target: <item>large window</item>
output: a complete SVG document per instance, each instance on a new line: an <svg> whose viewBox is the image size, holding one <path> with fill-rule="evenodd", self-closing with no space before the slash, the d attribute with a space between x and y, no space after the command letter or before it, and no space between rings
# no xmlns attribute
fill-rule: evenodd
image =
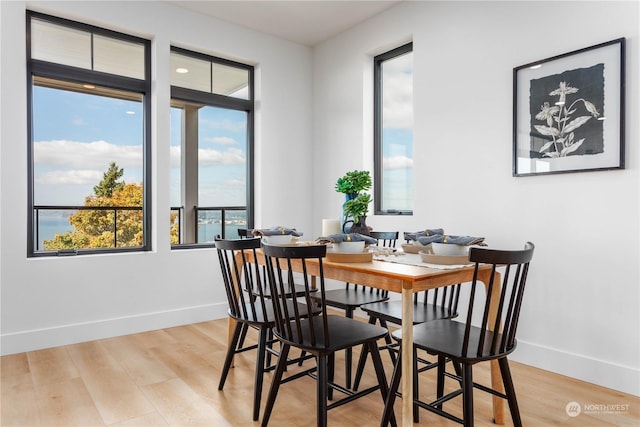
<svg viewBox="0 0 640 427"><path fill-rule="evenodd" d="M235 62L173 47L171 53L171 206L171 245L177 248L198 245L211 245L217 235L228 238L238 238L238 228L252 227L252 201L253 99L253 67Z"/></svg>
<svg viewBox="0 0 640 427"><path fill-rule="evenodd" d="M375 165L374 182L374 205L376 214L412 214L413 208L414 181L413 166L413 63L412 42L374 58L374 161Z"/></svg>
<svg viewBox="0 0 640 427"><path fill-rule="evenodd" d="M29 119L29 198L28 256L79 254L120 251L150 250L149 184L150 116L150 42L146 40L100 28L33 12L27 12Z"/></svg>

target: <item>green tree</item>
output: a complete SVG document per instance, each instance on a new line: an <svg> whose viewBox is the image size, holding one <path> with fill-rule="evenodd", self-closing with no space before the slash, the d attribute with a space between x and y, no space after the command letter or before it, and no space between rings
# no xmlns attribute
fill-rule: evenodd
<svg viewBox="0 0 640 427"><path fill-rule="evenodd" d="M94 194L98 197L112 197L113 192L121 188L125 185L123 181L118 181L124 175L124 170L118 168L115 162L111 162L107 171L103 174L103 178L98 185L93 187Z"/></svg>

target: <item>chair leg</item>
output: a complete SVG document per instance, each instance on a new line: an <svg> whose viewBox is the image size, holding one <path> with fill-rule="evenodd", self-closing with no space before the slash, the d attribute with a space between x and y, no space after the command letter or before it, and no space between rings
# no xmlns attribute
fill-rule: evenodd
<svg viewBox="0 0 640 427"><path fill-rule="evenodd" d="M383 402L386 402L389 392L385 373L384 368L377 343L376 341L368 343L367 347L368 347L372 357L373 364L375 369L380 391L382 396ZM390 416L391 426L393 427L397 427L397 422L392 407Z"/></svg>
<svg viewBox="0 0 640 427"><path fill-rule="evenodd" d="M328 372L327 376L328 380L328 383L332 383L334 382L335 374L335 353L331 353L328 357ZM333 399L333 387L328 387L327 392L327 400L332 401Z"/></svg>
<svg viewBox="0 0 640 427"><path fill-rule="evenodd" d="M231 342L229 344L227 351L223 368L218 388L218 390L222 390L223 388L236 351L238 343L244 323L236 322Z"/></svg>
<svg viewBox="0 0 640 427"><path fill-rule="evenodd" d="M515 390L513 383L507 358L506 357L498 360L501 373L510 410L514 426L517 427L521 427L522 423L517 402Z"/></svg>
<svg viewBox="0 0 640 427"><path fill-rule="evenodd" d="M353 348L349 347L345 349L345 386L347 389L351 389L351 384L352 362L352 349ZM352 319L353 317L353 310L348 308L345 312L345 317Z"/></svg>
<svg viewBox="0 0 640 427"><path fill-rule="evenodd" d="M392 417L394 417L393 407L395 402L396 396L400 383L401 376L402 370L402 362L401 364L402 357L399 351L397 361L395 365L386 400L382 419L381 420L380 427L387 427Z"/></svg>
<svg viewBox="0 0 640 427"><path fill-rule="evenodd" d="M463 373L462 377L463 389L463 413L464 427L474 427L473 394L473 382L472 365L468 364L463 364Z"/></svg>
<svg viewBox="0 0 640 427"><path fill-rule="evenodd" d="M262 390L265 366L266 340L267 342L268 328L260 328L259 335L258 350L257 348L256 362L254 386L253 421L257 421L259 417L260 405Z"/></svg>
<svg viewBox="0 0 640 427"><path fill-rule="evenodd" d="M281 348L276 369L273 376L265 408L261 425L263 427L267 427L268 423L277 395L278 391L287 362L288 354L290 349L290 345L283 344Z"/></svg>
<svg viewBox="0 0 640 427"><path fill-rule="evenodd" d="M437 399L443 397L444 393L445 374L446 366L446 360L445 356L440 355L438 356L437 365ZM442 409L442 404L435 406L439 409Z"/></svg>
<svg viewBox="0 0 640 427"><path fill-rule="evenodd" d="M317 427L327 427L327 410L328 388L327 365L328 363L327 356L323 354L319 354L317 358Z"/></svg>
<svg viewBox="0 0 640 427"><path fill-rule="evenodd" d="M359 359L353 384L353 391L357 391L359 387L359 384L361 380L366 363L367 355L368 357L369 350L367 345L363 345L363 347ZM371 316L370 315L368 323L371 324L376 324L376 318Z"/></svg>
<svg viewBox="0 0 640 427"><path fill-rule="evenodd" d="M413 405L413 423L419 423L419 407L417 403L416 403L419 399L419 382L418 359L418 354L417 349L415 346L413 349L413 361L412 359L413 367L413 378L412 382L413 390L413 397L414 401Z"/></svg>

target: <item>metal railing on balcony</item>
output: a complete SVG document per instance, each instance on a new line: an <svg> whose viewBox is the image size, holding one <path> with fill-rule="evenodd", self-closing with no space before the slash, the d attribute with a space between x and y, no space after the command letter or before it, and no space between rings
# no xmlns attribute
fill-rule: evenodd
<svg viewBox="0 0 640 427"><path fill-rule="evenodd" d="M74 230L74 226L69 223L70 216L80 211L88 211L105 212L108 220L113 223L102 224L103 231L108 231L113 235L112 248L122 247L122 243L118 241L118 231L123 224L119 223L128 218L122 215L123 212L132 211L138 211L142 214L142 207L120 206L69 206L37 205L33 207L34 213L34 228L33 232L35 252L46 250L43 246L45 240L54 240L56 233L61 235ZM247 228L246 206L202 207L194 206L194 220L189 222L195 225L195 241L185 241L184 237L185 213L183 206L169 208L172 215L170 227L172 232L177 234L177 244L192 243L206 243L213 242L216 235L232 238L237 237L237 228ZM174 239L171 245L176 244ZM105 217L100 217L103 222ZM139 222L142 223L142 215Z"/></svg>

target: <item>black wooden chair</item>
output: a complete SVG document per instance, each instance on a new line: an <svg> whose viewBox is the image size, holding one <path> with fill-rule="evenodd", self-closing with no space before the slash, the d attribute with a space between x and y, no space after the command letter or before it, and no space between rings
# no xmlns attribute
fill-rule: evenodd
<svg viewBox="0 0 640 427"><path fill-rule="evenodd" d="M281 350L276 370L273 377L262 421L262 427L267 426L281 384L308 375L317 378L317 426L326 426L328 410L379 390L385 400L388 389L383 366L376 341L389 333L386 329L342 316L327 314L327 306L324 302L325 284L323 269L323 259L326 253L326 246L272 246L263 243L263 247L272 295L278 297L272 299L276 316L274 335L281 343ZM334 383L335 353L359 345L368 345L379 384L358 392L354 392ZM317 363L316 367L292 374L283 379L288 354L292 346L315 356ZM297 303L293 307L293 311L287 303L294 274L292 264L304 273L295 273L296 277L302 275L301 283L306 289L304 296L294 297ZM311 311L316 305L311 293L312 274L318 284L321 316L310 316ZM333 400L334 389L346 395L328 404L327 400ZM390 413L390 422L395 426L395 417Z"/></svg>
<svg viewBox="0 0 640 427"><path fill-rule="evenodd" d="M246 239L252 237L252 236L249 229L244 228L240 228L236 230L240 239Z"/></svg>
<svg viewBox="0 0 640 427"><path fill-rule="evenodd" d="M414 294L413 309L413 325L435 320L455 318L458 314L457 309L461 284L456 284ZM402 322L402 300L390 300L376 303L363 305L359 308L369 315L369 323L374 324L378 321L382 327L388 328L388 324L400 326ZM437 367L437 362L432 362L416 355L414 359L414 395L418 395L418 373ZM360 355L352 389L357 390L362 376L368 355L368 351L365 347ZM391 343L387 342L384 346L379 346L380 350L388 350L392 361L395 365L399 344L395 342ZM414 422L419 422L418 406L414 404Z"/></svg>
<svg viewBox="0 0 640 427"><path fill-rule="evenodd" d="M473 391L474 387L505 399L507 399L513 422L516 427L522 425L507 356L516 349L516 333L530 261L533 257L534 245L528 241L523 250L515 250L511 251L475 248L470 248L470 260L475 263L475 270L465 323L450 319L437 320L413 326L414 348L424 350L438 357L436 400L428 403L419 400L419 396L414 396L414 403L425 409L469 427L474 425L473 400ZM475 363L497 360L506 392L500 392L481 384L473 383L472 367ZM399 355L395 365L381 426L386 426L393 415L393 406L401 375L401 359ZM478 269L483 264L492 265L492 272L504 268L502 275L502 283L494 282L494 274L486 288L486 298L476 298L476 288L485 288L481 283L478 287L477 277ZM463 419L443 410L443 404L462 394ZM444 381L449 377L453 378L462 386L458 389L444 396ZM445 371L445 362L448 358L453 362L460 374L455 376ZM478 314L481 321L479 326L473 326L472 321L475 308L483 310ZM490 319L490 306L492 302L497 312L496 317ZM393 332L393 337L400 341L401 335Z"/></svg>
<svg viewBox="0 0 640 427"><path fill-rule="evenodd" d="M356 284L345 283L345 287L341 289L334 289L327 291L324 297L324 303L330 307L344 310L346 318L353 318L354 312L363 305L388 300L388 292L378 289ZM378 245L385 247L395 247L399 232L371 232L369 236L378 239ZM351 389L352 379L352 348L347 348L345 355L345 367L346 387ZM391 343L391 339L387 336L388 343Z"/></svg>
<svg viewBox="0 0 640 427"><path fill-rule="evenodd" d="M234 356L239 353L257 349L255 375L253 411L253 419L258 421L264 373L275 369L275 365L270 365L270 354L279 355L272 347L273 340L272 328L275 324L272 303L260 292L254 292L264 287L260 284L266 280L263 274L264 270L256 263L249 263L246 255L256 256L256 249L260 248L260 238L246 239L222 240L218 235L215 240L229 307L227 314L237 322L226 354L218 389L223 390ZM258 330L258 344L244 347L244 338L249 327ZM289 361L289 363L297 363L312 356L302 357ZM316 308L315 313L320 313Z"/></svg>

